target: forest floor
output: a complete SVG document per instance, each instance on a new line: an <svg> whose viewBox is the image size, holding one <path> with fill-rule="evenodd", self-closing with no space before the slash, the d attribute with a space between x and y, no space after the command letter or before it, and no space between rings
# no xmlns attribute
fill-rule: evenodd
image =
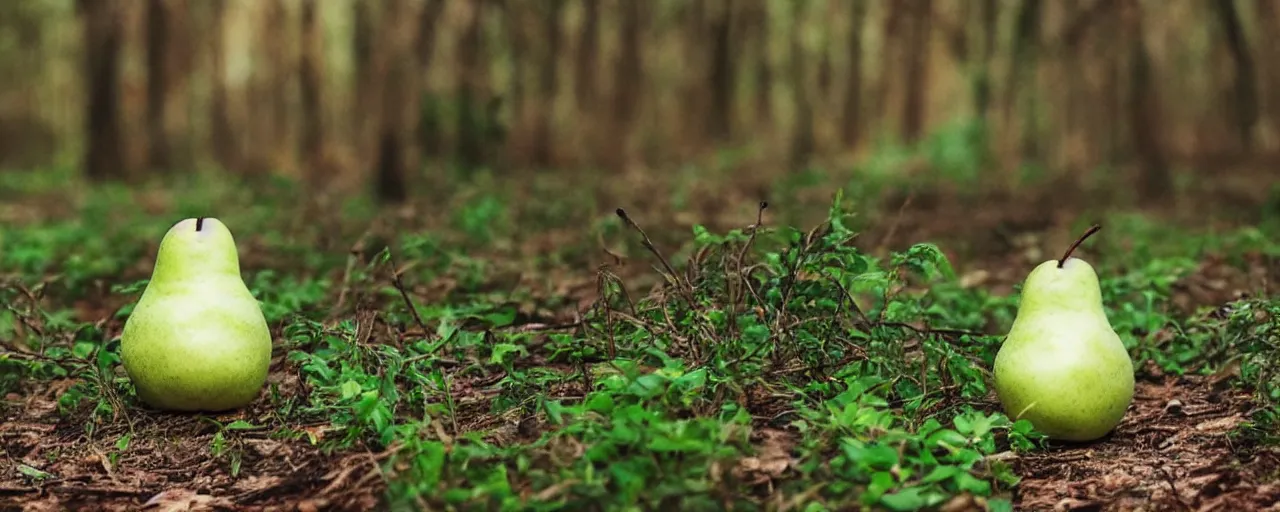
<svg viewBox="0 0 1280 512"><path fill-rule="evenodd" d="M847 510L1280 510L1280 378L1280 197L1267 172L1243 170L1189 185L1175 196L1144 206L1118 193L1045 183L1008 193L950 185L851 187L848 177L677 180L641 175L622 178L472 176L460 183L434 184L414 204L388 211L362 201L310 197L283 180L243 185L205 176L128 188L13 172L0 177L0 510L607 510ZM268 385L248 408L224 414L173 414L142 406L119 362L119 333L151 270L160 236L177 219L217 215L235 232L247 285L261 301L276 341ZM1109 319L1134 357L1138 386L1124 421L1105 438L1089 443L1046 442L1030 425L1005 418L990 386L990 364L1017 309L1017 287L1033 265L1056 256L1093 221L1105 227L1076 253L1098 268Z"/></svg>

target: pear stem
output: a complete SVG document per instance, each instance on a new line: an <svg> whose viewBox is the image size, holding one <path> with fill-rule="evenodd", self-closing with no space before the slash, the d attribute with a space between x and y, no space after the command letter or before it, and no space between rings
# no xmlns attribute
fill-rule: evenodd
<svg viewBox="0 0 1280 512"><path fill-rule="evenodd" d="M205 218L203 217L198 217L196 220L196 224L195 231L199 232L202 231Z"/></svg>
<svg viewBox="0 0 1280 512"><path fill-rule="evenodd" d="M1059 268L1063 268L1067 259L1069 259L1073 252L1089 237L1101 229L1100 224L1094 224L1068 248L1059 261L1057 267Z"/></svg>

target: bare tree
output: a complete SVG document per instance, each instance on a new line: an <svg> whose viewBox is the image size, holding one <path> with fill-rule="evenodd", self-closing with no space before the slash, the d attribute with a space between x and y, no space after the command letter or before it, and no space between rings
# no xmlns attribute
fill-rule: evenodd
<svg viewBox="0 0 1280 512"><path fill-rule="evenodd" d="M124 136L120 92L120 63L123 34L120 0L78 0L76 8L81 19L84 48L84 61L83 87L87 100L84 121L86 148L83 165L87 177L98 180L125 177L133 173L127 168L123 150Z"/></svg>

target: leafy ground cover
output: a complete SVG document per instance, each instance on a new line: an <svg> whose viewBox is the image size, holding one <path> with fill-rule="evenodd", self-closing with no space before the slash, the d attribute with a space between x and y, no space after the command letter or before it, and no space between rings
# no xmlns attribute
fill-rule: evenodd
<svg viewBox="0 0 1280 512"><path fill-rule="evenodd" d="M1280 333L1280 218L1271 202L1222 209L1257 213L1188 225L1172 221L1168 211L1103 209L1060 197L1057 189L1009 195L846 183L849 194L809 175L706 193L715 181L654 190L642 179L565 191L565 177L507 183L486 174L394 212L361 201L306 198L286 180L242 184L203 175L139 187L87 186L64 176L0 175L0 505L0 510L220 510L553 510L993 510L1067 508L1249 510L1280 501L1278 436ZM262 303L276 343L268 387L249 409L222 415L156 413L140 405L119 365L119 333L147 278L156 245L167 227L182 217L213 214L236 233L247 283ZM1017 287L1027 270L1099 218L1105 229L1078 253L1099 268L1109 318L1138 364L1138 392L1124 422L1104 440L1086 444L1056 444L1002 414L989 385L991 362L1017 308Z"/></svg>

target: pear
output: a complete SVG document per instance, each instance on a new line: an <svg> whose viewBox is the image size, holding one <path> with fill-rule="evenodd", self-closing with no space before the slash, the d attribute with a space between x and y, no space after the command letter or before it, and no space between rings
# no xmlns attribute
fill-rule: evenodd
<svg viewBox="0 0 1280 512"><path fill-rule="evenodd" d="M155 408L164 410L217 412L243 407L256 397L266 380L272 349L272 339L260 305L242 280L236 245L229 229L216 218L183 219L171 228L161 241L150 281L126 322L121 339L122 362L142 401Z"/></svg>
<svg viewBox="0 0 1280 512"><path fill-rule="evenodd" d="M1134 366L1121 340L1112 327L1104 311L1098 278L1091 264L1070 255L1082 242L1101 228L1095 224L1069 248L1061 259L1046 261L1035 268L1025 279L1015 320L995 359L993 372L996 392L1007 415L1014 420L1027 419L1038 430L1055 439L1080 442L1096 440L1111 431L1123 418L1134 394Z"/></svg>

